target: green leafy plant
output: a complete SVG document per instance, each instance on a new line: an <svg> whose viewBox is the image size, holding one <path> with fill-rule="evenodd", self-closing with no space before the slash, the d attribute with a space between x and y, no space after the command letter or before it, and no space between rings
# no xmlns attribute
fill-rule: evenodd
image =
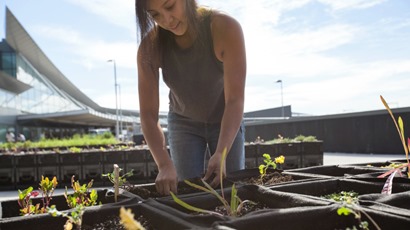
<svg viewBox="0 0 410 230"><path fill-rule="evenodd" d="M322 196L322 197L326 199L330 199L339 202L350 202L357 203L358 201L358 193L357 193L353 191L342 191L338 193L334 193Z"/></svg>
<svg viewBox="0 0 410 230"><path fill-rule="evenodd" d="M81 148L75 147L70 147L69 150L71 153L79 153L83 150Z"/></svg>
<svg viewBox="0 0 410 230"><path fill-rule="evenodd" d="M204 180L201 180L204 186L198 185L187 180L183 181L192 187L211 194L218 198L224 207L226 211L228 216L236 217L239 216L243 208L246 203L253 203L252 201L246 200L241 200L237 195L237 190L234 183L231 189L231 198L229 203L225 198L223 184L223 167L225 164L227 152L227 149L225 148L222 155L220 173L220 183L221 195ZM222 216L222 214L216 212L195 207L185 202L178 198L175 194L171 192L171 196L176 203L189 210L196 212L205 213L209 214Z"/></svg>
<svg viewBox="0 0 410 230"><path fill-rule="evenodd" d="M54 192L57 187L58 183L57 178L55 177L51 180L47 177L42 176L42 178L39 185L40 185L39 189L42 194L43 208L45 208L49 207L50 203L51 200Z"/></svg>
<svg viewBox="0 0 410 230"><path fill-rule="evenodd" d="M72 176L71 181L71 185L73 190L73 194L70 195L69 196L67 186L64 195L66 199L67 203L67 204L70 208L74 208L79 205L82 205L86 207L88 206L92 206L97 204L98 195L96 190L91 188L93 184L93 180L92 180L87 184L85 184L81 185L79 181L75 181L75 176Z"/></svg>
<svg viewBox="0 0 410 230"><path fill-rule="evenodd" d="M362 220L362 214L366 216L371 222L374 225L376 229L380 229L380 228L377 224L359 205L358 193L353 191L340 191L342 192L333 193L326 195L322 196L322 198L329 199L340 203L341 207L337 209L337 214L340 216L347 216L352 214L357 220L359 225L359 229L363 229L364 230L369 230L369 223L366 221ZM358 229L355 225L351 228L347 228L347 230L349 230Z"/></svg>
<svg viewBox="0 0 410 230"><path fill-rule="evenodd" d="M337 210L337 214L340 216L347 216L352 214L358 222L359 226L359 229L367 230L371 229L369 227L369 223L366 221L362 220L362 214L366 216L377 230L381 230L381 229L375 221L357 204L357 201L355 201L347 199L347 200L342 202L342 206ZM354 226L351 228L346 228L349 229L358 229L356 228L358 227Z"/></svg>
<svg viewBox="0 0 410 230"><path fill-rule="evenodd" d="M387 176L389 176L382 190L383 195L384 194L391 194L393 181L394 176L398 173L402 176L401 170L406 167L408 168L407 177L408 178L410 178L410 163L409 158L410 142L410 138L407 138L407 146L406 144L404 130L404 123L401 117L399 116L397 122L392 112L387 103L381 95L380 98L385 107L389 113L395 125L397 130L404 149L405 154L407 162L388 171L388 172L382 174L377 178L383 178Z"/></svg>
<svg viewBox="0 0 410 230"><path fill-rule="evenodd" d="M115 190L115 202L117 202L117 198L119 193L119 187L123 186L123 185L128 183L129 182L125 179L128 177L129 177L133 175L133 170L130 171L120 176L120 172L122 171L121 167L120 169L117 164L114 164L113 171L112 173L102 174L103 177L107 177L113 184L113 186Z"/></svg>
<svg viewBox="0 0 410 230"><path fill-rule="evenodd" d="M40 204L33 205L32 202L31 198L36 197L40 194L39 193L38 191L33 191L33 187L30 187L22 191L20 190L18 190L19 196L18 203L21 209L20 210L20 215L24 215L23 216L36 214L43 213L42 209L40 208Z"/></svg>
<svg viewBox="0 0 410 230"><path fill-rule="evenodd" d="M281 156L275 158L274 161L272 159L270 155L271 154L264 153L263 156L264 160L264 164L259 165L259 170L261 177L265 176L268 169L270 166L272 169L276 169L278 166L279 165L283 164L285 160L285 158L283 155L279 155Z"/></svg>
<svg viewBox="0 0 410 230"><path fill-rule="evenodd" d="M81 204L76 206L75 207L69 214L57 210L55 205L53 205L47 209L47 212L53 216L54 217L61 216L67 218L67 220L64 226L64 230L72 230L75 225L76 229L80 230L81 228L82 222L82 218L84 211L85 207Z"/></svg>
<svg viewBox="0 0 410 230"><path fill-rule="evenodd" d="M314 136L309 136L300 135L296 136L293 140L294 140L298 142L314 142L318 141L316 137Z"/></svg>
<svg viewBox="0 0 410 230"><path fill-rule="evenodd" d="M57 210L57 208L53 205L46 209L48 213L55 217L58 216L66 217L67 221L63 228L66 230L72 230L74 225L75 225L77 229L81 229L82 220L82 216L84 212L85 207L92 206L97 204L98 195L95 189L90 190L94 181L92 180L87 184L81 185L79 181L75 181L75 176L72 176L71 183L74 193L69 196L67 186L64 195L66 199L67 205L73 210L69 214Z"/></svg>
<svg viewBox="0 0 410 230"><path fill-rule="evenodd" d="M120 187L128 183L127 179L126 178L133 176L133 169L128 172L124 174L119 176L118 179L118 184ZM102 177L107 177L110 181L111 183L115 184L115 180L114 171L113 172L104 174L102 174ZM119 173L122 174L120 173L124 170L120 168L119 167Z"/></svg>
<svg viewBox="0 0 410 230"><path fill-rule="evenodd" d="M87 146L115 145L119 143L111 133L109 133L102 135L79 135L77 134L70 138L56 139L58 138L49 139L43 138L39 141L35 142L27 141L23 143L16 142L10 143L6 143L0 144L0 151L4 151L8 152L9 151L16 152L20 148L30 149L43 148L69 148L73 146L77 146L78 147L82 146L89 147Z"/></svg>
<svg viewBox="0 0 410 230"><path fill-rule="evenodd" d="M35 214L46 213L46 209L49 207L52 196L56 188L58 183L56 177L51 180L47 177L42 176L40 183L39 191L33 191L33 187L30 187L22 191L18 189L19 196L18 203L20 207L20 215L30 215ZM31 198L37 197L40 193L41 191L42 197L42 207L40 203L33 205Z"/></svg>

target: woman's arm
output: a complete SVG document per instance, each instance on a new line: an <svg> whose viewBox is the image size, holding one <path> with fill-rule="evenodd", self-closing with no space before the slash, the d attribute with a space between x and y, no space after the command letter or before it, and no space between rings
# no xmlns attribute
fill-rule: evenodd
<svg viewBox="0 0 410 230"><path fill-rule="evenodd" d="M160 194L169 195L170 190L176 193L177 187L177 175L176 170L170 157L168 152L164 135L159 123L159 64L158 53L151 47L151 43L144 39L139 47L137 60L138 70L138 84L141 125L145 140L146 140L152 155L158 167L159 172L155 181L157 190Z"/></svg>
<svg viewBox="0 0 410 230"><path fill-rule="evenodd" d="M212 35L213 33L214 48L216 56L223 63L224 71L224 80L225 106L217 148L209 162L206 174L204 179L208 179L214 174L216 175L211 185L215 186L219 184L219 172L222 153L225 148L229 151L236 136L243 118L244 102L244 96L246 76L246 57L244 37L240 24L230 16L217 13L213 18L211 25Z"/></svg>

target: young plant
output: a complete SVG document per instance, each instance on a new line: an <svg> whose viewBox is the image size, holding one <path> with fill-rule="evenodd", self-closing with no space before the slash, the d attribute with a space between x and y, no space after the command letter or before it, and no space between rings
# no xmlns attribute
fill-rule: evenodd
<svg viewBox="0 0 410 230"><path fill-rule="evenodd" d="M406 167L408 168L407 177L410 178L410 163L409 158L410 142L410 138L407 138L407 146L406 144L404 132L404 124L402 118L399 116L397 123L396 120L392 112L387 103L381 95L380 97L382 102L386 108L390 115L395 125L402 143L406 157L407 163L405 163L377 177L379 178L383 178L387 176L389 176L382 190L382 194L391 194L392 189L393 179L396 173L399 173L402 177L401 173L401 169L405 168Z"/></svg>
<svg viewBox="0 0 410 230"><path fill-rule="evenodd" d="M278 164L283 164L285 160L285 157L282 155L278 157L276 157L274 161L272 160L270 155L266 153L264 155L263 153L264 161L265 164L263 164L259 165L259 170L261 177L263 177L265 176L268 169L270 167L274 169L276 169L278 166Z"/></svg>
<svg viewBox="0 0 410 230"><path fill-rule="evenodd" d="M184 180L184 182L191 186L195 188L211 194L218 198L218 199L222 204L227 212L227 215L234 217L238 217L245 203L254 203L248 200L242 201L237 195L237 190L234 183L231 189L231 198L230 203L225 199L223 185L223 167L225 164L227 152L227 149L225 148L222 154L221 164L220 171L220 183L221 195L204 180L202 179L203 186L192 183L188 180ZM189 210L196 212L205 213L209 214L222 216L222 214L216 212L203 209L195 207L179 199L175 194L171 192L171 195L174 201L183 207Z"/></svg>
<svg viewBox="0 0 410 230"><path fill-rule="evenodd" d="M57 178L55 177L51 180L47 177L42 176L42 178L39 185L40 185L39 190L40 190L42 194L43 208L45 208L49 207L53 194L58 184Z"/></svg>
<svg viewBox="0 0 410 230"><path fill-rule="evenodd" d="M97 204L98 195L96 190L94 189L90 190L93 184L93 180L92 180L87 184L85 184L81 185L79 181L75 181L75 176L73 175L71 179L71 182L74 193L71 195L68 194L68 190L66 186L66 190L64 194L65 198L66 198L67 204L70 208L74 208L80 205L87 207L88 206L92 206Z"/></svg>
<svg viewBox="0 0 410 230"><path fill-rule="evenodd" d="M327 194L329 195L324 195L323 198L328 199L330 199L339 202L344 202L357 203L358 201L358 193L357 193L353 191L342 191L338 193Z"/></svg>
<svg viewBox="0 0 410 230"><path fill-rule="evenodd" d="M18 203L21 209L20 210L20 215L24 215L23 216L36 214L43 213L39 203L35 205L32 204L32 202L31 198L33 197L37 197L39 194L39 192L37 191L33 191L33 187L30 187L22 191L20 190L18 190L19 196Z"/></svg>
<svg viewBox="0 0 410 230"><path fill-rule="evenodd" d="M21 208L19 213L22 215L29 215L34 214L45 213L47 208L49 207L52 196L56 188L58 183L56 177L51 180L47 177L42 176L42 179L40 183L39 191L33 191L33 187L30 187L22 191L18 190L19 194L19 198L18 203ZM42 208L39 203L33 206L31 198L36 197L40 194L41 191L42 197Z"/></svg>
<svg viewBox="0 0 410 230"><path fill-rule="evenodd" d="M71 153L79 153L83 150L82 149L74 146L72 147L70 147L69 150Z"/></svg>
<svg viewBox="0 0 410 230"><path fill-rule="evenodd" d="M133 176L133 169L128 172L118 177L118 183L119 187L123 186L123 185L128 183L128 182L126 178ZM114 169L112 173L110 173L102 174L102 177L107 177L113 185L116 183L115 180L115 174ZM123 169L120 168L119 167L119 171L120 175L123 170Z"/></svg>
<svg viewBox="0 0 410 230"><path fill-rule="evenodd" d="M355 218L358 221L359 225L359 229L367 230L371 229L369 228L369 224L367 221L363 221L361 216L362 214L366 216L371 222L377 230L381 230L381 229L375 221L357 204L357 200L356 202L352 200L347 199L347 200L343 202L341 207L337 210L338 215L340 216L344 215L347 216L351 214L353 214ZM346 228L349 229L358 229L354 225L353 228Z"/></svg>
<svg viewBox="0 0 410 230"><path fill-rule="evenodd" d="M133 170L132 170L121 176L120 177L120 173L122 170L123 169L119 168L117 164L114 164L113 171L112 173L102 174L103 177L107 177L113 184L115 191L115 202L117 202L117 198L119 193L119 187L120 187L126 183L128 183L126 179L128 177L132 176L133 174Z"/></svg>
<svg viewBox="0 0 410 230"><path fill-rule="evenodd" d="M337 212L339 216L345 215L346 216L352 214L354 215L355 219L357 219L359 224L359 229L368 230L369 230L369 224L367 221L363 221L361 217L362 214L366 216L372 223L375 227L376 229L380 229L380 228L377 224L365 211L360 208L358 196L359 194L353 191L342 191L338 193L334 193L322 196L323 198L332 200L340 203L342 207L338 208ZM355 225L351 228L346 228L349 229L357 229Z"/></svg>
<svg viewBox="0 0 410 230"><path fill-rule="evenodd" d="M85 207L81 204L76 206L75 207L71 212L70 214L64 213L66 212L61 212L56 209L55 205L50 206L52 207L47 208L47 212L53 216L54 217L61 216L67 218L67 220L64 226L64 230L72 230L74 225L75 227L76 225L76 229L80 230L81 228L82 222L82 218L84 211Z"/></svg>

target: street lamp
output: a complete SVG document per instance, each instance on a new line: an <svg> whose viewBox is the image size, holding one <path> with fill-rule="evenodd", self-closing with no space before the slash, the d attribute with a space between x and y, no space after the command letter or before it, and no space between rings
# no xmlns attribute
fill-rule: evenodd
<svg viewBox="0 0 410 230"><path fill-rule="evenodd" d="M281 99L282 111L282 115L283 119L285 117L284 112L283 96L283 84L282 80L277 80L276 83L280 83L281 87Z"/></svg>
<svg viewBox="0 0 410 230"><path fill-rule="evenodd" d="M107 62L113 62L114 66L114 72L115 88L115 95L116 111L116 125L115 129L116 139L119 140L119 120L118 107L117 90L117 84L116 63L114 59L109 59L111 60L107 60Z"/></svg>
<svg viewBox="0 0 410 230"><path fill-rule="evenodd" d="M120 133L122 136L123 132L123 118L122 107L121 92L121 86L122 85L118 84L118 88L119 92L118 90L119 102L119 108L120 124ZM124 137L121 138L124 140Z"/></svg>

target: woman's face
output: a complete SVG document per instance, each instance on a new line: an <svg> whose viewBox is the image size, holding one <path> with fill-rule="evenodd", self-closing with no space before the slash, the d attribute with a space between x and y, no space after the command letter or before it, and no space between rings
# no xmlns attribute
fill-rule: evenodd
<svg viewBox="0 0 410 230"><path fill-rule="evenodd" d="M168 30L175 34L179 36L184 35L188 28L187 18L185 11L185 0L147 0L147 10L157 24L164 29Z"/></svg>

